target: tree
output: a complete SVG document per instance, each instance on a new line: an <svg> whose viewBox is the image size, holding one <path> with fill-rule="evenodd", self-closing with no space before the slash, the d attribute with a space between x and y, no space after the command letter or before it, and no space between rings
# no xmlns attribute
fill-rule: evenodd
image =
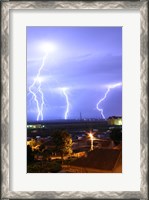
<svg viewBox="0 0 149 200"><path fill-rule="evenodd" d="M46 148L45 144L43 142L39 147L39 151L42 152L44 152Z"/></svg>
<svg viewBox="0 0 149 200"><path fill-rule="evenodd" d="M111 130L110 137L113 141L115 145L121 144L120 143L122 140L122 129L118 128L114 128Z"/></svg>
<svg viewBox="0 0 149 200"><path fill-rule="evenodd" d="M65 130L58 130L54 132L52 138L52 140L55 146L55 151L58 153L60 153L62 161L62 165L63 163L63 159L64 155L68 155L72 153L72 139L68 132Z"/></svg>
<svg viewBox="0 0 149 200"><path fill-rule="evenodd" d="M34 156L32 150L33 149L29 146L31 145L27 145L27 164L28 164L34 161Z"/></svg>
<svg viewBox="0 0 149 200"><path fill-rule="evenodd" d="M37 145L36 140L32 138L29 143L30 146L32 150L33 150L36 145Z"/></svg>
<svg viewBox="0 0 149 200"><path fill-rule="evenodd" d="M44 149L41 154L43 157L43 161L46 161L51 160L51 155L52 153L50 149Z"/></svg>

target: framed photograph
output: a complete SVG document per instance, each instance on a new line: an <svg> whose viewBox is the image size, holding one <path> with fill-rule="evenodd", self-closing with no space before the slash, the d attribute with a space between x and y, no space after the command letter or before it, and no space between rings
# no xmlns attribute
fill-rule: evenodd
<svg viewBox="0 0 149 200"><path fill-rule="evenodd" d="M136 2L131 1L127 2L95 1L88 2L82 1L46 1L42 2L34 1L2 1L1 6L1 17L2 21L1 38L2 43L1 54L1 84L2 88L1 109L1 147L2 199L54 199L93 198L128 199L132 198L139 199L148 199L148 184L147 180L148 168L148 121L147 104L148 98L147 94L148 78L147 74L148 68L148 22L147 18L148 12L148 1Z"/></svg>

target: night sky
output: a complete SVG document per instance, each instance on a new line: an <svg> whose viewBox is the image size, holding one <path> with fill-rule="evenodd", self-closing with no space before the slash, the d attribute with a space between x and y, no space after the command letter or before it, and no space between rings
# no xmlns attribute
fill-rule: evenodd
<svg viewBox="0 0 149 200"><path fill-rule="evenodd" d="M109 93L107 94L107 98L100 103L99 108L103 108L103 113L106 118L113 115L118 116L122 116L122 85L120 85L122 82L122 27L27 27L27 121L42 121L57 119L80 119L80 112L83 118L103 118L100 111L96 107L98 101L102 99L107 91L109 86L119 83L119 86L110 89Z"/></svg>

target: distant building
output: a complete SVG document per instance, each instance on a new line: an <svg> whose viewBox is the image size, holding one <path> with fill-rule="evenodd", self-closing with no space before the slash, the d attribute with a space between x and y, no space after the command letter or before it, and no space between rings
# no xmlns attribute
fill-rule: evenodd
<svg viewBox="0 0 149 200"><path fill-rule="evenodd" d="M28 124L27 127L29 129L36 129L45 128L45 126L41 124Z"/></svg>
<svg viewBox="0 0 149 200"><path fill-rule="evenodd" d="M107 121L108 121L108 125L122 125L122 117L118 116L113 116L109 117Z"/></svg>

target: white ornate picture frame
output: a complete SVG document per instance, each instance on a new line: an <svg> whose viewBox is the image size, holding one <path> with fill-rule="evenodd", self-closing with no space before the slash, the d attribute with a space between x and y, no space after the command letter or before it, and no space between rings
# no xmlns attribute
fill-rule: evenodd
<svg viewBox="0 0 149 200"><path fill-rule="evenodd" d="M148 199L148 184L147 180L148 170L148 109L147 105L148 99L148 30L148 1L114 1L116 2L108 1L93 1L89 2L81 1L46 1L42 2L34 1L2 1L1 4L1 45L1 98L1 167L2 180L1 185L1 199L59 199L77 199L90 198L101 199L105 198L116 199ZM140 57L138 58L140 61L140 88L139 92L140 98L140 102L137 106L137 110L139 110L140 115L139 133L140 143L139 156L141 162L135 165L140 171L140 177L138 185L140 185L140 189L132 190L111 190L107 189L102 190L99 186L99 190L93 188L90 190L87 188L83 190L76 186L73 190L64 190L57 189L41 190L34 187L29 190L17 190L13 189L12 184L14 178L11 167L17 164L16 163L11 155L15 153L15 151L21 151L21 149L16 149L17 146L11 145L11 138L14 138L13 128L16 124L14 121L15 111L12 115L12 102L13 86L10 84L15 80L12 80L11 75L13 71L11 67L14 66L14 61L12 49L14 49L14 44L13 37L15 37L11 31L13 27L12 21L15 24L15 19L12 13L17 12L22 13L30 10L33 14L39 11L51 12L55 12L60 10L72 12L74 10L78 10L83 13L83 10L94 12L95 11L109 11L116 12L127 11L130 13L137 10L140 21L140 28L139 26L140 36L138 39L140 46ZM20 116L24 126L26 126L26 116ZM98 186L98 181L94 177L94 182L97 181L96 185ZM65 175L63 175L64 180L63 184L65 185ZM23 185L24 178L19 184ZM22 92L25 97L26 93L22 91ZM24 50L24 56L26 56L26 52ZM18 171L18 175L20 176L20 171ZM136 78L132 76L132 80ZM25 69L22 69L23 74ZM113 180L113 185L116 183ZM129 164L134 161L131 160ZM39 176L36 173L35 176ZM17 141L16 134L15 136ZM133 144L132 149L133 151Z"/></svg>

